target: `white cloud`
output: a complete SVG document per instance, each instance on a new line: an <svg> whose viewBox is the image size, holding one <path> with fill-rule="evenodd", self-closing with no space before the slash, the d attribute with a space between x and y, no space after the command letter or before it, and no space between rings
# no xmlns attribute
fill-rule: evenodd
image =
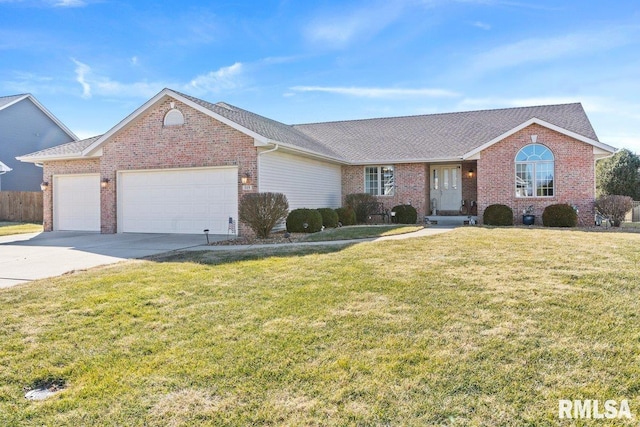
<svg viewBox="0 0 640 427"><path fill-rule="evenodd" d="M477 21L472 24L472 25L483 30L484 30L488 31L492 29L492 26L489 24L484 22L478 21Z"/></svg>
<svg viewBox="0 0 640 427"><path fill-rule="evenodd" d="M160 82L143 82L123 83L116 81L104 76L95 75L90 66L72 58L72 60L76 65L75 72L76 76L76 80L82 87L82 98L90 98L95 95L104 96L133 97L150 97L166 86Z"/></svg>
<svg viewBox="0 0 640 427"><path fill-rule="evenodd" d="M76 81L81 85L83 90L82 97L86 98L90 98L92 96L91 91L91 87L86 78L91 71L89 66L76 60L72 58L72 60L76 65L75 71L76 75Z"/></svg>
<svg viewBox="0 0 640 427"><path fill-rule="evenodd" d="M82 97L87 98L94 96L106 96L128 98L149 98L153 96L163 88L168 87L178 88L200 96L209 93L218 93L222 91L235 89L242 86L241 78L242 78L243 65L239 62L227 67L223 67L218 70L197 76L187 83L159 81L141 81L126 83L114 80L106 76L97 75L89 65L72 58L75 65L76 81L82 86ZM134 57L131 61L133 65L137 62Z"/></svg>
<svg viewBox="0 0 640 427"><path fill-rule="evenodd" d="M419 97L431 97L435 98L444 97L455 97L460 96L458 93L444 89L430 88L416 88L412 89L396 88L355 87L333 87L311 86L296 86L289 89L300 92L321 92L369 98L396 98Z"/></svg>
<svg viewBox="0 0 640 427"><path fill-rule="evenodd" d="M315 17L305 29L304 33L307 40L313 43L331 47L344 47L357 39L371 37L393 23L401 14L404 8L403 2L396 1L375 4L346 12L343 5L340 9L323 13Z"/></svg>
<svg viewBox="0 0 640 427"><path fill-rule="evenodd" d="M475 70L491 70L517 66L529 63L544 62L600 51L605 51L617 47L636 42L640 27L617 27L616 28L604 29L581 33L576 33L544 38L531 38L508 44L499 46L477 56L473 63Z"/></svg>
<svg viewBox="0 0 640 427"><path fill-rule="evenodd" d="M59 1L55 1L53 5L56 7L82 7L86 6L86 2L82 0L57 0Z"/></svg>
<svg viewBox="0 0 640 427"><path fill-rule="evenodd" d="M138 57L136 56L134 56L130 59L131 65L136 66L138 65L139 61Z"/></svg>
<svg viewBox="0 0 640 427"><path fill-rule="evenodd" d="M189 90L193 90L200 93L218 93L223 90L230 90L241 86L241 78L243 70L243 65L239 61L230 66L221 68L216 71L212 71L206 74L200 75L194 78L186 87Z"/></svg>

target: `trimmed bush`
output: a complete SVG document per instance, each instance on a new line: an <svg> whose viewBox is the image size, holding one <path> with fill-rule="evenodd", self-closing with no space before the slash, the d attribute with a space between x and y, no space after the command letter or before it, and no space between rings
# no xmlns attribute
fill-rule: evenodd
<svg viewBox="0 0 640 427"><path fill-rule="evenodd" d="M577 214L573 207L567 204L553 204L545 207L542 216L543 225L549 227L576 227L578 220Z"/></svg>
<svg viewBox="0 0 640 427"><path fill-rule="evenodd" d="M483 222L485 225L500 226L512 226L514 222L513 221L513 212L511 208L505 205L501 204L494 204L487 207L484 212L483 217Z"/></svg>
<svg viewBox="0 0 640 427"><path fill-rule="evenodd" d="M322 225L326 228L336 228L338 225L338 215L334 209L330 208L320 208L318 210L321 215L322 219Z"/></svg>
<svg viewBox="0 0 640 427"><path fill-rule="evenodd" d="M320 213L317 209L312 209L303 208L299 209L296 209L290 212L286 221L286 227L288 232L307 233L314 233L320 231L322 228L322 217ZM305 228L305 224L308 226Z"/></svg>
<svg viewBox="0 0 640 427"><path fill-rule="evenodd" d="M337 214L339 223L343 226L356 225L356 216L355 212L352 208L347 206L348 207L343 207L335 209L335 211Z"/></svg>
<svg viewBox="0 0 640 427"><path fill-rule="evenodd" d="M274 193L267 192L263 193L253 193L244 195L240 201L238 209L239 215L239 220L246 224L251 228L258 238L267 238L275 225L286 218L289 206L288 201L285 195L281 193Z"/></svg>
<svg viewBox="0 0 640 427"><path fill-rule="evenodd" d="M605 196L602 196L596 199L595 205L598 212L610 220L614 227L619 227L622 221L624 220L626 213L630 211L633 207L632 199L628 196L616 195L609 195Z"/></svg>
<svg viewBox="0 0 640 427"><path fill-rule="evenodd" d="M376 213L378 202L373 195L366 193L353 193L355 194L350 194L345 197L345 205L351 207L355 212L356 218L356 222L362 224L367 223L368 217L371 215Z"/></svg>
<svg viewBox="0 0 640 427"><path fill-rule="evenodd" d="M398 205L392 208L392 212L395 212L395 216L391 216L393 223L406 224L416 224L417 220L417 210L413 206L404 204L406 205Z"/></svg>

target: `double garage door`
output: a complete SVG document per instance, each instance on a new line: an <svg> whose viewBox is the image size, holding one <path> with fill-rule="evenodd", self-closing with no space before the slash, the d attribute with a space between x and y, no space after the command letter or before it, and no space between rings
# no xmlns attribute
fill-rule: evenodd
<svg viewBox="0 0 640 427"><path fill-rule="evenodd" d="M238 200L237 167L224 167L222 168L200 168L139 171L120 171L117 177L117 202L118 232L198 234L209 228L211 234L226 234L229 229L229 218L237 221ZM100 185L98 175L89 183L91 175L87 175L83 178L74 176L59 177L64 181L72 177L76 179L73 184L61 186L59 198L64 201L74 197L76 209L72 216L66 206L57 214L64 228L53 225L60 230L92 230L99 231L100 227ZM97 211L97 223L83 224L95 216ZM60 204L54 203L54 222L56 217L55 210ZM85 199L80 201L80 193L84 194ZM87 220L79 220L81 216Z"/></svg>

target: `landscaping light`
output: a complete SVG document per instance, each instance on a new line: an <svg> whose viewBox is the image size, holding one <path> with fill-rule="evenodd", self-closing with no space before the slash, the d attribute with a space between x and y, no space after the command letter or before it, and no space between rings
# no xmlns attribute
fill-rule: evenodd
<svg viewBox="0 0 640 427"><path fill-rule="evenodd" d="M203 230L206 237L207 243L207 245L211 244L209 242L209 236L208 238L209 233L209 229L205 229Z"/></svg>

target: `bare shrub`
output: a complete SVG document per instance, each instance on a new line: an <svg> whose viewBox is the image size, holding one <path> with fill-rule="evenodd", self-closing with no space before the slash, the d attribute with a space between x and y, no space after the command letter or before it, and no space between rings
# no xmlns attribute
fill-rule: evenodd
<svg viewBox="0 0 640 427"><path fill-rule="evenodd" d="M250 227L254 232L258 238L267 238L276 224L287 218L289 206L285 194L279 193L264 192L266 193L256 193L246 194L241 200L239 206L239 219Z"/></svg>
<svg viewBox="0 0 640 427"><path fill-rule="evenodd" d="M597 199L595 203L598 212L609 219L614 227L619 227L625 216L633 207L632 198L628 196L616 195L608 195L606 196L602 196Z"/></svg>

